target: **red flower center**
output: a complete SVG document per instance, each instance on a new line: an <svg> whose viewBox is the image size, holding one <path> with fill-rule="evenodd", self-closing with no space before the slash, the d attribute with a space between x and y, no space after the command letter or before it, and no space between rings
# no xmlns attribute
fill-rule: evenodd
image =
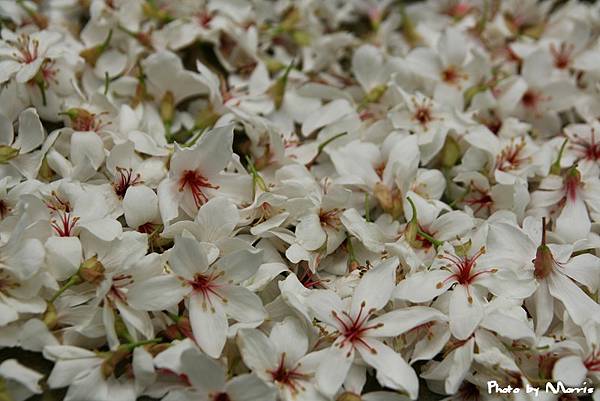
<svg viewBox="0 0 600 401"><path fill-rule="evenodd" d="M449 66L443 71L442 72L442 80L447 83L450 84L456 84L461 80L466 78L464 74L460 72L457 68L453 66Z"/></svg>
<svg viewBox="0 0 600 401"><path fill-rule="evenodd" d="M60 211L56 213L58 214L58 219L51 219L51 226L58 236L63 237L69 237L74 235L74 230L75 226L79 220L79 217L73 216L69 213Z"/></svg>
<svg viewBox="0 0 600 401"><path fill-rule="evenodd" d="M485 248L483 247L471 257L465 256L467 255L458 256L450 254L443 254L438 256L438 258L446 260L450 262L450 264L446 266L453 274L447 278L442 282L437 283L436 287L440 288L450 281L454 281L467 288L469 304L470 303L474 302L469 292L469 285L473 283L477 278L484 274L491 273L495 273L498 269L492 269L482 270L475 273L474 269L476 265L477 259L485 253Z"/></svg>
<svg viewBox="0 0 600 401"><path fill-rule="evenodd" d="M212 401L231 401L231 399L227 393L222 392L214 395L213 394Z"/></svg>
<svg viewBox="0 0 600 401"><path fill-rule="evenodd" d="M369 330L378 328L383 326L383 323L368 325L367 324L369 318L375 310L373 309L365 311L366 303L363 301L360 306L360 310L354 319L344 310L340 316L336 311L332 311L333 316L342 328L340 332L344 339L339 345L340 349L350 342L354 348L360 345L366 347L370 352L375 354L376 350L367 344L364 338L364 334Z"/></svg>
<svg viewBox="0 0 600 401"><path fill-rule="evenodd" d="M125 195L128 188L135 185L142 184L141 176L139 173L133 174L133 170L130 168L127 169L119 167L116 168L118 174L117 181L113 185L115 192L119 198L123 199Z"/></svg>
<svg viewBox="0 0 600 401"><path fill-rule="evenodd" d="M525 107L532 110L536 110L539 106L542 101L549 100L549 97L545 97L540 92L533 89L529 89L522 95L521 101Z"/></svg>
<svg viewBox="0 0 600 401"><path fill-rule="evenodd" d="M196 170L185 170L182 175L179 181L179 191L183 191L187 188L191 193L193 197L196 207L199 207L208 201L207 196L203 193L204 188L216 189L220 186L211 184L205 177Z"/></svg>
<svg viewBox="0 0 600 401"><path fill-rule="evenodd" d="M304 381L309 379L308 375L298 371L298 366L290 369L285 366L285 353L282 353L280 358L279 363L276 369L268 371L271 376L273 381L280 384L290 388L293 394L305 389L303 388L299 381Z"/></svg>
<svg viewBox="0 0 600 401"><path fill-rule="evenodd" d="M433 120L430 107L427 105L420 105L420 106L416 108L413 118L417 121L423 126L426 127L427 124Z"/></svg>
<svg viewBox="0 0 600 401"><path fill-rule="evenodd" d="M0 219L2 219L8 215L10 213L11 209L5 201L0 199Z"/></svg>
<svg viewBox="0 0 600 401"><path fill-rule="evenodd" d="M221 295L218 291L221 286L218 282L218 280L223 274L223 272L212 272L208 274L196 274L193 279L188 281L194 291L200 293L204 297L203 308L206 309L209 305L214 312L214 308L212 304L212 298L215 297L219 299L224 303L226 303L227 299Z"/></svg>

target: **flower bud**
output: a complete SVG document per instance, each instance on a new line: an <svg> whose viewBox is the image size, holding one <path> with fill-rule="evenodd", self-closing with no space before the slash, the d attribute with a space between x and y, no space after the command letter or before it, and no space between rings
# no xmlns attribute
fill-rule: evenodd
<svg viewBox="0 0 600 401"><path fill-rule="evenodd" d="M0 145L0 164L5 164L10 160L18 156L20 150L16 148L11 147L7 145Z"/></svg>
<svg viewBox="0 0 600 401"><path fill-rule="evenodd" d="M220 114L213 109L211 105L210 105L201 111L196 119L195 126L196 128L201 129L211 128L217 121L220 117Z"/></svg>
<svg viewBox="0 0 600 401"><path fill-rule="evenodd" d="M360 397L361 396L351 392L345 392L341 394L336 398L336 401L360 401L363 399Z"/></svg>
<svg viewBox="0 0 600 401"><path fill-rule="evenodd" d="M412 219L406 226L404 233L405 240L407 241L412 248L421 248L422 246L421 242L417 240L417 236L419 228L418 224L416 219Z"/></svg>
<svg viewBox="0 0 600 401"><path fill-rule="evenodd" d="M374 188L374 194L383 210L391 215L395 219L401 216L403 209L402 200L399 195L398 191L393 191L385 185L381 183L377 183Z"/></svg>
<svg viewBox="0 0 600 401"><path fill-rule="evenodd" d="M546 221L545 216L542 220L542 241L541 245L537 248L536 252L536 256L534 260L534 276L539 279L543 279L549 275L552 271L554 267L555 262L552 254L550 249L546 244Z"/></svg>
<svg viewBox="0 0 600 401"><path fill-rule="evenodd" d="M461 156L461 152L460 147L457 141L449 135L446 138L444 145L440 153L441 155L441 162L442 166L448 168L452 167L460 160Z"/></svg>
<svg viewBox="0 0 600 401"><path fill-rule="evenodd" d="M58 322L58 318L56 310L54 304L49 302L48 304L47 302L47 308L43 315L43 322L45 323L49 330L54 330L52 329L56 328Z"/></svg>
<svg viewBox="0 0 600 401"><path fill-rule="evenodd" d="M372 89L371 89L367 95L366 94L365 101L368 103L374 103L380 100L380 98L384 95L387 90L387 85L382 84L376 86Z"/></svg>
<svg viewBox="0 0 600 401"><path fill-rule="evenodd" d="M171 91L167 91L164 95L161 100L160 107L160 115L163 122L169 124L172 122L175 112L175 105L174 96Z"/></svg>
<svg viewBox="0 0 600 401"><path fill-rule="evenodd" d="M534 273L535 277L539 279L543 279L549 275L553 271L554 261L551 251L547 245L543 244L538 247L536 252L536 256L534 260Z"/></svg>
<svg viewBox="0 0 600 401"><path fill-rule="evenodd" d="M292 32L292 37L295 43L300 46L309 46L311 42L311 38L309 33L301 30L296 30Z"/></svg>
<svg viewBox="0 0 600 401"><path fill-rule="evenodd" d="M100 261L98 261L97 256L93 256L82 263L78 272L78 276L84 281L96 285L104 278L104 267Z"/></svg>
<svg viewBox="0 0 600 401"><path fill-rule="evenodd" d="M78 54L84 59L86 63L93 67L95 66L99 58L104 52L108 47L109 44L112 37L112 30L110 30L107 37L103 43L83 50Z"/></svg>
<svg viewBox="0 0 600 401"><path fill-rule="evenodd" d="M49 164L46 157L43 157L41 165L39 171L39 178L46 181L50 181L53 177L54 173Z"/></svg>
<svg viewBox="0 0 600 401"><path fill-rule="evenodd" d="M114 372L118 364L122 361L129 356L130 352L129 348L125 346L120 346L116 351L109 353L109 356L102 362L101 369L102 375L106 378L110 377Z"/></svg>
<svg viewBox="0 0 600 401"><path fill-rule="evenodd" d="M71 108L59 114L67 116L70 121L70 127L77 131L81 131L85 132L94 130L96 123L96 115L82 108Z"/></svg>

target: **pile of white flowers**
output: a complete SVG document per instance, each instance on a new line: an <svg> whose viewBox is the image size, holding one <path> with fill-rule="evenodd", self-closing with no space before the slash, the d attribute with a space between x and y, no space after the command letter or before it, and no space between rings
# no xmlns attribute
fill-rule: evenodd
<svg viewBox="0 0 600 401"><path fill-rule="evenodd" d="M409 4L391 0L46 0L0 0L0 352L13 351L0 365L0 400L18 401L60 389L68 401L132 401L142 397L172 401L398 401L419 399L427 390L453 400L528 400L529 394L488 394L488 381L515 388L561 382L566 386L600 386L600 4L527 0L433 0ZM17 355L34 352L52 366L44 373Z"/></svg>

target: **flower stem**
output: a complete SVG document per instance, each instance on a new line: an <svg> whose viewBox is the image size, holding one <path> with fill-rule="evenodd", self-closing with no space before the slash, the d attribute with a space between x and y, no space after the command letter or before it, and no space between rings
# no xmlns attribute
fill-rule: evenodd
<svg viewBox="0 0 600 401"><path fill-rule="evenodd" d="M81 279L78 274L74 274L53 296L49 301L49 303L52 303L69 288L80 283L81 283Z"/></svg>

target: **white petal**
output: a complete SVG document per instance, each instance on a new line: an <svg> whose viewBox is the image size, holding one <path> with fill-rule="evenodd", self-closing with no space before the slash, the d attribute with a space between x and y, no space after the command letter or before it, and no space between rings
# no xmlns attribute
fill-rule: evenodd
<svg viewBox="0 0 600 401"><path fill-rule="evenodd" d="M182 200L184 192L179 190L177 182L168 179L164 179L159 185L157 189L157 193L159 200L159 207L162 220L166 224L178 216L179 212L179 206Z"/></svg>
<svg viewBox="0 0 600 401"><path fill-rule="evenodd" d="M378 310L382 308L386 305L390 298L394 289L396 268L398 267L399 261L397 257L392 257L372 267L368 272L364 274L353 295L351 307L351 315L356 316L363 307L365 311L369 311L373 309Z"/></svg>
<svg viewBox="0 0 600 401"><path fill-rule="evenodd" d="M231 234L240 220L240 216L237 208L228 198L213 198L201 207L195 220L201 227L202 232L200 240L207 242L214 242L227 237Z"/></svg>
<svg viewBox="0 0 600 401"><path fill-rule="evenodd" d="M203 248L199 242L192 238L186 237L178 237L175 241L175 245L173 249L169 254L169 264L172 270L177 274L188 279L192 279L196 273L204 273L208 267L208 260Z"/></svg>
<svg viewBox="0 0 600 401"><path fill-rule="evenodd" d="M116 220L112 218L108 217L103 219L84 221L79 221L79 227L86 230L99 239L107 242L115 240L122 232L122 225Z"/></svg>
<svg viewBox="0 0 600 401"><path fill-rule="evenodd" d="M223 390L225 386L226 378L223 368L220 364L201 353L196 349L192 348L184 352L181 356L181 367L182 373L186 374L192 385L203 393L219 392Z"/></svg>
<svg viewBox="0 0 600 401"><path fill-rule="evenodd" d="M221 303L216 300L211 299L212 303L209 303L200 293L193 293L189 302L189 310L190 322L194 337L199 346L205 353L214 358L219 358L226 341L228 325L227 319Z"/></svg>
<svg viewBox="0 0 600 401"><path fill-rule="evenodd" d="M251 374L243 374L235 377L226 384L226 392L230 395L231 399L238 401L275 401L276 397L276 391L267 385L255 375Z"/></svg>
<svg viewBox="0 0 600 401"><path fill-rule="evenodd" d="M104 145L101 138L95 132L74 132L71 138L71 145L70 152L71 160L74 165L80 165L84 163L86 157L90 161L93 167L97 169L101 166L104 161L105 156Z"/></svg>
<svg viewBox="0 0 600 401"><path fill-rule="evenodd" d="M271 341L279 353L286 353L286 357L290 362L294 363L304 356L308 350L308 339L305 332L305 329L297 319L292 317L287 317L284 321L274 325L271 331L270 338Z"/></svg>
<svg viewBox="0 0 600 401"><path fill-rule="evenodd" d="M46 250L46 262L53 275L59 282L67 279L77 271L82 261L82 248L79 238L73 237L51 237L46 240L45 246Z"/></svg>
<svg viewBox="0 0 600 401"><path fill-rule="evenodd" d="M570 279L559 273L551 273L548 277L548 288L551 295L562 302L570 316L576 324L583 325L591 320L596 322L600 322L600 305L593 300L580 288Z"/></svg>
<svg viewBox="0 0 600 401"><path fill-rule="evenodd" d="M434 270L422 272L418 272L399 282L393 294L393 298L408 300L412 302L422 302L429 301L448 290L452 283L451 281L445 282L446 279L452 274L448 271L439 269L440 270ZM443 283L444 285L438 287L438 283Z"/></svg>
<svg viewBox="0 0 600 401"><path fill-rule="evenodd" d="M369 326L376 325L382 323L384 327L369 331L369 336L378 337L391 337L399 335L425 323L433 321L447 321L446 315L436 309L423 306L413 306L407 308L394 310L384 314L374 319L369 321Z"/></svg>
<svg viewBox="0 0 600 401"><path fill-rule="evenodd" d="M130 305L137 309L147 311L157 311L166 309L180 302L186 294L190 292L190 288L182 283L183 282L172 275L163 275L149 278L140 282L136 282L129 290L127 294L127 300Z"/></svg>
<svg viewBox="0 0 600 401"><path fill-rule="evenodd" d="M159 215L158 198L155 192L151 189L144 185L137 185L128 188L123 200L123 209L126 221L129 227L136 229L144 224L156 221Z"/></svg>
<svg viewBox="0 0 600 401"><path fill-rule="evenodd" d="M568 262L559 266L562 272L576 281L588 287L592 292L596 292L600 284L600 259L594 255L590 254L583 254L574 257Z"/></svg>
<svg viewBox="0 0 600 401"><path fill-rule="evenodd" d="M11 380L13 380L23 385L30 391L37 394L42 393L42 389L39 384L40 381L43 377L43 375L33 370L22 365L16 359L7 359L0 364L0 377ZM4 393L9 397L11 395Z"/></svg>
<svg viewBox="0 0 600 401"><path fill-rule="evenodd" d="M232 125L215 128L210 131L203 134L193 149L195 155L198 159L198 165L200 169L200 173L206 177L211 177L223 170L232 157L233 129Z"/></svg>
<svg viewBox="0 0 600 401"><path fill-rule="evenodd" d="M580 357L576 356L568 356L560 359L556 362L553 368L553 378L556 380L561 381L567 386L578 387L576 386L581 385L586 378L587 370Z"/></svg>
<svg viewBox="0 0 600 401"><path fill-rule="evenodd" d="M14 137L14 133L12 121L0 113L0 145L5 145L9 146L13 144ZM0 69L2 64L0 61Z"/></svg>
<svg viewBox="0 0 600 401"><path fill-rule="evenodd" d="M381 385L394 389L406 391L411 399L416 399L418 394L419 385L419 381L415 372L411 366L398 354L389 347L378 340L372 339L367 339L366 341L371 350L364 347L359 347L358 349L364 361L375 368L377 372L377 379Z"/></svg>
<svg viewBox="0 0 600 401"><path fill-rule="evenodd" d="M279 355L271 342L263 333L255 329L241 329L238 333L237 342L244 364L254 371L262 378L268 371L277 367Z"/></svg>
<svg viewBox="0 0 600 401"><path fill-rule="evenodd" d="M567 242L574 242L587 236L591 228L591 224L587 209L581 193L577 192L576 198L572 199L568 196L565 204L559 216L556 221L556 233Z"/></svg>
<svg viewBox="0 0 600 401"><path fill-rule="evenodd" d="M329 324L335 327L338 325L338 321L333 318L332 311L334 311L339 314L343 309L343 305L342 301L336 293L330 290L313 290L305 300L306 303L314 316L320 320Z"/></svg>
<svg viewBox="0 0 600 401"><path fill-rule="evenodd" d="M327 350L327 355L319 366L316 372L316 378L319 389L326 395L333 396L343 383L354 360L354 347L348 342L343 343L341 337Z"/></svg>
<svg viewBox="0 0 600 401"><path fill-rule="evenodd" d="M383 62L383 57L380 51L372 45L363 45L354 52L352 60L352 70L357 80L365 91L368 92L376 86L381 83L382 68Z"/></svg>
<svg viewBox="0 0 600 401"><path fill-rule="evenodd" d="M325 242L326 238L326 234L321 225L319 215L311 213L300 218L295 230L296 239L301 246L307 250L312 251L319 249Z"/></svg>
<svg viewBox="0 0 600 401"><path fill-rule="evenodd" d="M218 290L221 295L228 301L222 306L229 317L239 322L255 323L263 321L267 316L261 300L256 294L241 286L229 285Z"/></svg>
<svg viewBox="0 0 600 401"><path fill-rule="evenodd" d="M355 112L354 109L346 99L337 99L332 101L320 108L313 114L312 114L303 122L301 131L304 136L308 136L314 131L337 121L349 114Z"/></svg>
<svg viewBox="0 0 600 401"><path fill-rule="evenodd" d="M451 293L450 298L449 312L450 328L453 335L459 339L463 340L469 337L478 325L483 317L483 309L479 299L476 295L469 297L464 286L460 285L456 285Z"/></svg>
<svg viewBox="0 0 600 401"><path fill-rule="evenodd" d="M44 141L44 129L36 110L32 108L28 108L19 115L19 135L15 146L20 148L20 153L27 153L40 146Z"/></svg>

